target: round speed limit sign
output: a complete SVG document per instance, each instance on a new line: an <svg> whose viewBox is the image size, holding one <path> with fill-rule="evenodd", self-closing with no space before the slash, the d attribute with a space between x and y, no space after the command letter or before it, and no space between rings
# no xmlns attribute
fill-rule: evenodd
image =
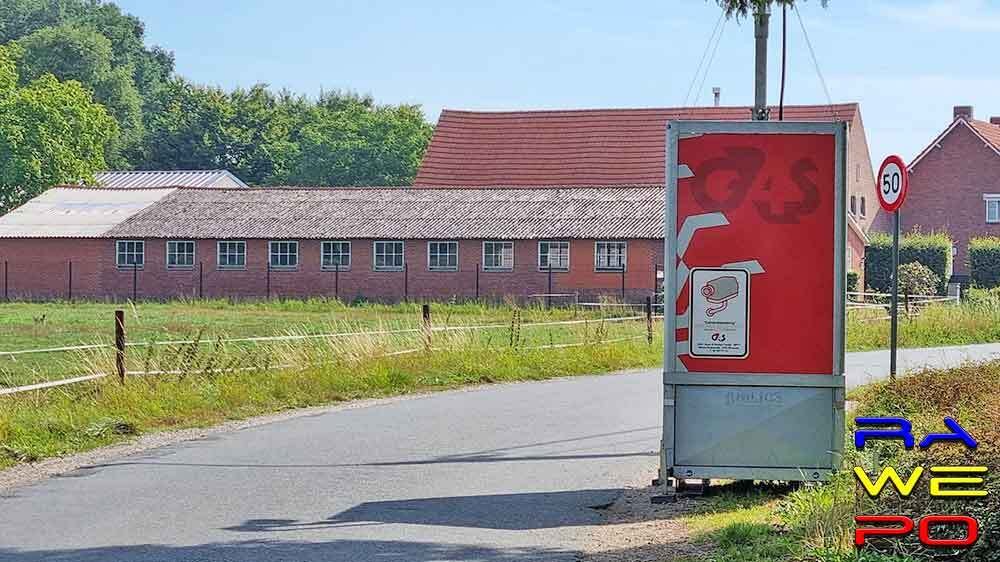
<svg viewBox="0 0 1000 562"><path fill-rule="evenodd" d="M900 208L906 196L908 188L908 174L905 164L899 156L891 155L883 161L876 179L876 189L881 206L888 212L895 212Z"/></svg>

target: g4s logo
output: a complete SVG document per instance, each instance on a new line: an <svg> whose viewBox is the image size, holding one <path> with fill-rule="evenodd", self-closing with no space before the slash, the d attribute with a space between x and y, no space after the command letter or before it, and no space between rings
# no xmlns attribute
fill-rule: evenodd
<svg viewBox="0 0 1000 562"><path fill-rule="evenodd" d="M761 149L745 147L730 147L725 149L726 156L707 160L694 171L692 194L697 204L707 211L729 211L738 207L744 202L765 163L765 154ZM752 201L757 213L765 222L776 224L798 224L801 218L816 211L820 204L820 195L816 185L807 174L818 170L812 159L803 158L796 161L790 168L787 179L782 178L778 181L789 181L794 184L800 196L798 200L780 202L772 199L757 198ZM712 176L721 173L734 176L725 186L725 196L716 198L708 188L714 180ZM774 178L768 177L761 191L772 192ZM780 210L774 210L780 204Z"/></svg>
<svg viewBox="0 0 1000 562"><path fill-rule="evenodd" d="M726 334L720 333L713 333L711 337L712 341L725 342L726 340Z"/></svg>

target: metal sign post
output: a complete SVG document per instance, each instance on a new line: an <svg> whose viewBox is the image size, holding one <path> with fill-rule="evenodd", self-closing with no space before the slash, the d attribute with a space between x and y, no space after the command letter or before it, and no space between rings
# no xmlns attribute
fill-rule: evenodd
<svg viewBox="0 0 1000 562"><path fill-rule="evenodd" d="M667 501L680 491L686 479L822 481L841 464L844 430L844 323L846 272L846 123L670 121L667 128L664 290L664 356L663 433L660 480Z"/></svg>
<svg viewBox="0 0 1000 562"><path fill-rule="evenodd" d="M885 210L893 214L893 235L891 284L890 337L890 379L894 381L897 371L898 327L898 287L900 228L900 222L899 209L903 203L908 191L908 171L902 159L897 155L891 155L886 158L881 165L877 178L876 192L881 206Z"/></svg>

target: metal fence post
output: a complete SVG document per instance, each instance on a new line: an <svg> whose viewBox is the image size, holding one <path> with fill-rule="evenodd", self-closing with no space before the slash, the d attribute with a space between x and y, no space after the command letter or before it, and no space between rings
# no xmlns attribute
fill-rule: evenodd
<svg viewBox="0 0 1000 562"><path fill-rule="evenodd" d="M431 318L430 305L426 303L422 305L422 327L425 350L430 351L431 347L431 336L432 332L431 327Z"/></svg>
<svg viewBox="0 0 1000 562"><path fill-rule="evenodd" d="M126 338L125 334L124 317L124 310L115 310L115 335L116 365L117 373L120 384L124 385L126 376L125 357Z"/></svg>
<svg viewBox="0 0 1000 562"><path fill-rule="evenodd" d="M7 260L4 260L4 274L3 293L5 301L9 301L8 283L9 277L8 275L9 265Z"/></svg>
<svg viewBox="0 0 1000 562"><path fill-rule="evenodd" d="M551 262L551 258L547 262L547 292L545 300L545 308L547 309L551 307L551 296L553 289L552 267Z"/></svg>
<svg viewBox="0 0 1000 562"><path fill-rule="evenodd" d="M335 265L334 276L334 281L335 281L334 285L335 299L339 299L339 278L340 266L339 262Z"/></svg>
<svg viewBox="0 0 1000 562"><path fill-rule="evenodd" d="M68 263L68 291L67 300L72 302L73 298L73 287L72 283L73 279L73 262L70 260Z"/></svg>
<svg viewBox="0 0 1000 562"><path fill-rule="evenodd" d="M266 278L266 299L270 301L271 295L271 265L269 259L267 263Z"/></svg>
<svg viewBox="0 0 1000 562"><path fill-rule="evenodd" d="M132 297L132 301L135 302L137 301L137 277L138 265L135 263L133 263L133 280Z"/></svg>
<svg viewBox="0 0 1000 562"><path fill-rule="evenodd" d="M481 264L477 263L475 273L475 299L478 301L480 297L480 265Z"/></svg>
<svg viewBox="0 0 1000 562"><path fill-rule="evenodd" d="M621 301L624 303L626 299L626 283L625 268L623 264L621 264Z"/></svg>
<svg viewBox="0 0 1000 562"><path fill-rule="evenodd" d="M653 332L652 297L647 295L645 303L647 342L649 344L653 344Z"/></svg>
<svg viewBox="0 0 1000 562"><path fill-rule="evenodd" d="M199 270L198 289L198 293L199 299L204 299L203 286L203 262L199 260Z"/></svg>
<svg viewBox="0 0 1000 562"><path fill-rule="evenodd" d="M404 301L408 301L408 264L404 263L403 267L404 279L403 278L404 284Z"/></svg>

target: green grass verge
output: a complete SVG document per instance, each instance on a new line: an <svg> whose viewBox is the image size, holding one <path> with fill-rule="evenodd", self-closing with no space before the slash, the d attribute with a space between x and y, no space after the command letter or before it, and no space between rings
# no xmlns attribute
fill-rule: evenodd
<svg viewBox="0 0 1000 562"><path fill-rule="evenodd" d="M431 350L425 350L420 334L368 334L332 340L324 339L252 345L229 345L211 341L206 345L169 345L130 349L130 364L146 371L172 371L166 375L130 377L124 387L110 378L39 392L0 397L0 467L82 451L119 441L137 433L202 426L295 408L483 383L530 380L605 372L655 365L661 360L662 336L658 331L653 345L645 341L645 322L591 322L569 326L530 328L526 322L570 318L573 311L526 310L514 314L511 309L457 306L436 308L440 320L450 316L451 325L506 321L502 328L484 332L459 331L434 332ZM350 326L377 328L413 325L414 305L385 309L408 317L397 321L380 315L383 311L362 310L372 316ZM89 372L112 372L115 357L110 350L97 350L77 357ZM574 347L534 348L567 343L581 344ZM142 306L139 317L149 313ZM394 356L399 351L418 350Z"/></svg>

